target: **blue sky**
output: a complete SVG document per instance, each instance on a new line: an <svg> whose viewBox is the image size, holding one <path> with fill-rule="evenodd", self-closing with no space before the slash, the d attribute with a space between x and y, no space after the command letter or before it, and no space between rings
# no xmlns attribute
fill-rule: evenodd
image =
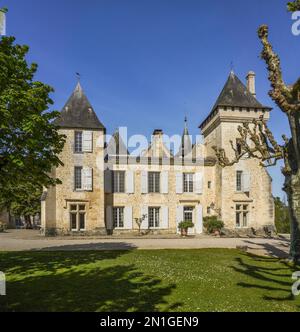
<svg viewBox="0 0 300 332"><path fill-rule="evenodd" d="M259 25L265 23L270 26L270 38L281 57L285 80L292 84L297 78L299 66L300 38L291 34L291 14L286 12L286 0L253 0L249 1L233 0L76 0L4 0L0 0L0 7L6 6L10 9L7 18L7 34L16 36L18 43L28 44L30 48L29 60L39 63L39 70L37 78L53 86L55 90L53 97L55 103L54 108L60 110L72 91L76 83L75 72L80 72L82 76L82 84L101 121L105 124L109 132L120 126L128 126L129 135L139 133L149 136L155 128L160 128L170 135L182 132L184 115L188 116L190 133L194 135L199 134L198 126L210 111L228 76L230 69L230 62L234 62L234 71L243 81L249 69L257 73L257 94L259 101L274 108L271 117L270 126L279 140L282 133L289 133L286 118L268 97L269 84L264 62L259 58L261 47L256 32ZM281 188L283 181L279 167L269 170L274 180L274 194L282 196Z"/></svg>

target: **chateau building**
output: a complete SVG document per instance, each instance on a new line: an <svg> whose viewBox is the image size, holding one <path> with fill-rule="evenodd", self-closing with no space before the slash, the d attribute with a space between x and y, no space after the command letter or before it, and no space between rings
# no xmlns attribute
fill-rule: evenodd
<svg viewBox="0 0 300 332"><path fill-rule="evenodd" d="M199 125L204 141L192 144L186 121L179 150L173 152L165 141L162 130L154 130L150 145L137 156L129 153L125 142L118 131L108 140L104 125L100 122L79 83L64 107L56 123L59 127L60 132L66 136L66 143L60 158L64 165L54 169L52 175L60 179L62 184L46 189L42 196L41 222L45 234L68 234L72 232L78 232L106 234L138 231L137 219L141 219L141 231L146 232L177 234L178 230L178 223L182 221L192 221L196 227L189 230L190 234L201 234L203 230L203 217L216 215L225 223L225 229L235 231L260 230L266 227L274 227L274 209L272 193L272 181L265 168L262 168L257 160L245 158L232 167L222 168L216 162L213 146L225 149L229 157L234 157L234 152L231 148L230 141L238 147L238 126L245 122L250 122L262 116L268 120L271 108L264 106L256 99L255 88L255 74L249 71L246 87L235 74L231 72L221 93L207 118Z"/></svg>

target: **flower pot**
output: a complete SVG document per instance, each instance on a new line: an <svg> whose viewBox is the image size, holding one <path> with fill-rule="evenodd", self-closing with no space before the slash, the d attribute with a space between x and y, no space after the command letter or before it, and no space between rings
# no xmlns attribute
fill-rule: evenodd
<svg viewBox="0 0 300 332"><path fill-rule="evenodd" d="M182 227L181 231L181 235L182 237L186 237L188 234L188 229L183 229Z"/></svg>

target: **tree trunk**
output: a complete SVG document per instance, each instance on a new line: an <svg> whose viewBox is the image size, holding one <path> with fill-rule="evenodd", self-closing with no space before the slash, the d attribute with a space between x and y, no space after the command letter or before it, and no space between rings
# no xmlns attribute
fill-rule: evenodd
<svg viewBox="0 0 300 332"><path fill-rule="evenodd" d="M25 218L26 229L32 229L32 227L31 216L27 216L23 217Z"/></svg>
<svg viewBox="0 0 300 332"><path fill-rule="evenodd" d="M300 174L294 174L286 177L285 185L284 189L287 195L290 216L291 228L291 238L290 255L293 260L299 262L300 260Z"/></svg>

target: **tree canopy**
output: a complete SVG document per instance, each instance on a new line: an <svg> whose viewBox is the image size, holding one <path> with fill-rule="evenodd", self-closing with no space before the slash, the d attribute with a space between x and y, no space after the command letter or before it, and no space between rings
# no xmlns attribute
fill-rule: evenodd
<svg viewBox="0 0 300 332"><path fill-rule="evenodd" d="M15 209L18 213L25 212L32 203L30 196L36 202L37 193L42 191L43 186L47 187L59 183L59 179L51 176L51 169L62 164L58 156L63 149L65 138L57 131L57 127L52 123L59 113L55 111L49 111L49 106L53 104L50 94L54 91L52 87L34 79L38 67L36 63L28 64L26 58L29 50L28 46L15 44L15 37L1 37L0 42L0 206L11 211Z"/></svg>

